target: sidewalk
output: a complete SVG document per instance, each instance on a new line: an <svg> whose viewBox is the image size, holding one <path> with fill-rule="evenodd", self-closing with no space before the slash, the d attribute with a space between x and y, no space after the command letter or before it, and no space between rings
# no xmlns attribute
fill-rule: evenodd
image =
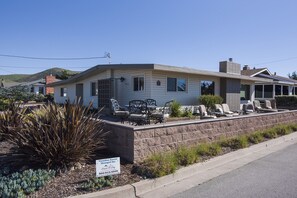
<svg viewBox="0 0 297 198"><path fill-rule="evenodd" d="M266 156L272 153L283 149L293 144L297 143L297 132L284 136L258 144L252 146L248 148L242 149L220 156L211 159L207 161L182 168L176 171L176 173L155 179L145 180L129 185L107 190L83 195L75 196L75 198L89 198L97 197L99 198L104 197L115 198L119 197L124 198L141 197L146 198L167 197L184 191L224 174L243 166L253 161Z"/></svg>

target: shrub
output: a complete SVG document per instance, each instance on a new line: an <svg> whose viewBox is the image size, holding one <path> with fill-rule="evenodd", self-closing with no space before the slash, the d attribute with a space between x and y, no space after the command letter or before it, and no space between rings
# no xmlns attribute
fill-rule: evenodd
<svg viewBox="0 0 297 198"><path fill-rule="evenodd" d="M276 130L273 128L269 129L268 129L263 132L263 136L266 138L270 139L278 137Z"/></svg>
<svg viewBox="0 0 297 198"><path fill-rule="evenodd" d="M19 104L15 104L11 102L9 105L9 110L0 113L0 141L2 141L5 139L12 139L14 138L14 134L11 134L10 132L12 128L15 128L19 126L22 122L24 118L24 115L27 110L26 108L20 108Z"/></svg>
<svg viewBox="0 0 297 198"><path fill-rule="evenodd" d="M172 153L163 153L161 154L154 154L143 162L139 167L137 167L135 171L140 175L150 178L155 178L167 175L175 172L177 168L177 161L174 154Z"/></svg>
<svg viewBox="0 0 297 198"><path fill-rule="evenodd" d="M40 170L34 170L30 169L21 173L17 172L12 174L9 176L0 176L0 197L25 197L25 196L38 190L41 188L55 176L55 171L51 170L48 170L50 171L38 169Z"/></svg>
<svg viewBox="0 0 297 198"><path fill-rule="evenodd" d="M278 136L286 135L291 133L292 131L289 126L290 125L281 125L274 127L274 129L276 132Z"/></svg>
<svg viewBox="0 0 297 198"><path fill-rule="evenodd" d="M223 98L219 96L215 95L201 95L198 100L199 100L199 103L205 105L208 110L212 108L215 108L215 104L222 104L223 100Z"/></svg>
<svg viewBox="0 0 297 198"><path fill-rule="evenodd" d="M94 177L85 182L81 184L81 189L88 191L93 190L99 190L105 187L112 186L113 180L112 176L108 176L104 177Z"/></svg>
<svg viewBox="0 0 297 198"><path fill-rule="evenodd" d="M198 155L196 153L194 148L187 148L183 146L181 147L179 147L175 153L176 158L178 165L185 166L192 164L198 161Z"/></svg>
<svg viewBox="0 0 297 198"><path fill-rule="evenodd" d="M204 143L199 145L196 147L196 153L201 156L215 156L219 155L222 151L221 146L217 143L212 143L206 144L208 143Z"/></svg>
<svg viewBox="0 0 297 198"><path fill-rule="evenodd" d="M259 132L256 132L252 134L248 135L248 141L254 144L257 144L263 141L264 140L263 135L262 133L258 131Z"/></svg>
<svg viewBox="0 0 297 198"><path fill-rule="evenodd" d="M190 118L193 117L193 113L192 113L191 109L185 108L182 114L182 117L186 117Z"/></svg>
<svg viewBox="0 0 297 198"><path fill-rule="evenodd" d="M239 136L239 137L228 139L226 140L221 142L221 146L226 147L230 147L232 149L237 149L246 148L248 145L248 140L246 136Z"/></svg>
<svg viewBox="0 0 297 198"><path fill-rule="evenodd" d="M277 106L279 106L283 108L296 109L297 105L297 97L295 96L276 96L275 98Z"/></svg>
<svg viewBox="0 0 297 198"><path fill-rule="evenodd" d="M174 100L171 106L171 112L170 116L173 117L180 117L181 115L181 104Z"/></svg>
<svg viewBox="0 0 297 198"><path fill-rule="evenodd" d="M18 152L25 155L32 161L54 168L60 168L65 170L77 163L83 163L91 157L95 150L102 148L104 145L104 137L105 133L103 130L101 121L93 121L92 114L86 115L88 108L82 107L77 103L74 104L66 103L62 108L55 104L54 103L40 108L39 113L33 113L25 119L20 127L10 128L5 138L18 146Z"/></svg>

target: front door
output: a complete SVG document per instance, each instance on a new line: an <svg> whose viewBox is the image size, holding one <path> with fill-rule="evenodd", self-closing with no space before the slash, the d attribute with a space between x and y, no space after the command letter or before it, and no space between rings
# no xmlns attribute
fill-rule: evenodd
<svg viewBox="0 0 297 198"><path fill-rule="evenodd" d="M76 84L76 99L79 100L79 104L83 104L83 84Z"/></svg>

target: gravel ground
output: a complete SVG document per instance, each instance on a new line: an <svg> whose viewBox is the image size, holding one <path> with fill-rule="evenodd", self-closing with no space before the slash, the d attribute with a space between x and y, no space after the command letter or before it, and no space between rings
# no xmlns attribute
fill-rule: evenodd
<svg viewBox="0 0 297 198"><path fill-rule="evenodd" d="M92 191L84 191L80 189L81 183L82 183L95 176L95 159L93 163L89 163L85 165L80 169L73 170L66 173L61 173L56 176L51 182L38 191L27 197L38 197L55 198L66 197L81 194L88 193ZM0 142L0 167L9 167L10 170L17 171L21 171L30 168L37 168L37 166L31 164L23 158L15 153L14 150L15 147L11 144L7 142ZM121 174L113 177L113 186L107 188L110 188L124 185L134 183L143 179L139 176L131 173L133 166L133 164L123 163L121 165Z"/></svg>

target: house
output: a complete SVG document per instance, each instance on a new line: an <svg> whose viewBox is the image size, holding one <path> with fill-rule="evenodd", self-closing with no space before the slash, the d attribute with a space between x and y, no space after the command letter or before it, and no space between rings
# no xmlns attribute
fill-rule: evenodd
<svg viewBox="0 0 297 198"><path fill-rule="evenodd" d="M257 82L266 83L273 82L269 79L241 75L241 66L230 59L229 60L220 62L220 72L198 70L186 67L180 67L156 64L118 64L98 65L76 75L68 79L50 84L54 89L54 98L57 103L63 103L69 98L72 102L77 98L81 98L82 104L87 105L92 101L94 108L110 108L110 98L114 98L118 100L121 105L128 105L130 100L152 98L156 100L158 106L163 106L165 102L174 99L184 105L198 105L198 97L204 94L213 94L222 96L229 105L232 110L238 110L240 107L240 90L241 84L247 84L252 85Z"/></svg>
<svg viewBox="0 0 297 198"><path fill-rule="evenodd" d="M284 77L276 75L276 73L272 74L267 68L254 68L252 69L247 65L246 64L241 72L241 75L243 75L251 77L256 77L265 79L269 79L272 81L270 82L256 82L252 87L248 85L244 84L242 84L241 89L241 99L244 100L251 100L258 99L256 100L272 99L276 96L285 95L297 95L297 80L292 79L287 77ZM249 92L255 92L255 94L252 98L249 94Z"/></svg>
<svg viewBox="0 0 297 198"><path fill-rule="evenodd" d="M54 92L54 91L53 87L47 86L49 84L57 81L56 77L51 75L47 75L49 76L45 76L45 78L42 78L34 81L17 83L18 82L6 82L2 79L1 83L1 87L5 88L9 88L22 87L26 90L31 93L38 94L42 94L44 95L49 94L53 94Z"/></svg>

